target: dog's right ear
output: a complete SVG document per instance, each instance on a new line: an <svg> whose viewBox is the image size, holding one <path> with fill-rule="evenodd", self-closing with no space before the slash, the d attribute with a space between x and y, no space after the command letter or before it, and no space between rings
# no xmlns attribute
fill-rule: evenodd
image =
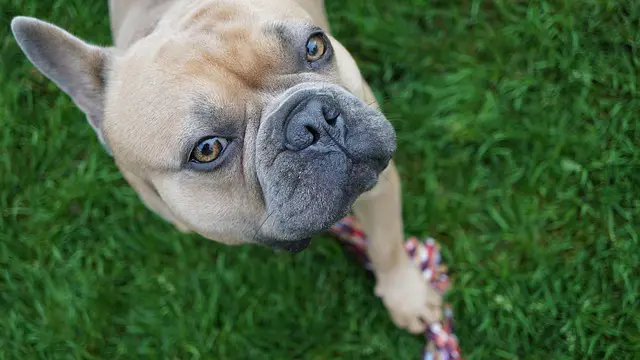
<svg viewBox="0 0 640 360"><path fill-rule="evenodd" d="M99 139L110 153L109 149L104 140L101 129L101 123L104 116L104 102L107 72L110 55L109 49L89 44L67 32L61 28L49 23L34 18L18 16L11 21L11 29L18 44L31 63L44 75L70 96L73 101L85 114L89 123L97 134Z"/></svg>

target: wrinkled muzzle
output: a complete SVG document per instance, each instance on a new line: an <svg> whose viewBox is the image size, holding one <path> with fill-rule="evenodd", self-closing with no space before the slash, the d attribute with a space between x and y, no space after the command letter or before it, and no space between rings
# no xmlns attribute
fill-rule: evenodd
<svg viewBox="0 0 640 360"><path fill-rule="evenodd" d="M261 243L297 252L307 246L310 236L327 229L348 213L357 197L374 186L380 173L386 168L396 148L395 133L390 123L382 114L339 86L329 85L300 84L288 90L266 107L258 133L256 143L257 175L262 188L267 210L258 238Z"/></svg>

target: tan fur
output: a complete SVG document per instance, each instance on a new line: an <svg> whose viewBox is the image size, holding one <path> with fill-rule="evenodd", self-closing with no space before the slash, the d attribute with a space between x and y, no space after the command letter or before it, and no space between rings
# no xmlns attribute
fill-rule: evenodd
<svg viewBox="0 0 640 360"><path fill-rule="evenodd" d="M168 170L176 167L180 159L175 157L181 133L191 132L185 95L197 91L236 112L227 116L240 119L243 110L233 104L244 103L265 103L269 98L259 91L261 87L274 86L275 80L266 75L286 62L279 44L259 31L253 24L270 20L285 20L314 21L304 10L288 0L275 1L220 1L203 0L189 2L177 1L168 8L169 12L157 20L157 27L152 33L129 46L113 71L116 76L111 82L107 97L104 136L118 155L119 167L131 173L154 174L151 182L137 182L133 184L149 207L166 218L182 229L190 228L207 237L230 244L239 242L225 236L224 227L213 230L201 226L212 221L202 218L190 210L192 201L205 199L213 214L224 203L241 199L248 204L247 209L261 208L254 199L259 194L236 193L231 185L225 196L210 193L210 183L195 183L191 186L185 186L184 181L173 177ZM343 47L336 46L336 55L340 74L353 74L343 78L343 85L362 97L364 84L355 63ZM128 29L132 34L118 32L115 37L129 39L147 25L125 14L125 21L112 19L115 28ZM135 13L154 13L156 7L167 8L166 2L141 1L137 4L129 4L129 11ZM146 150L146 143L137 141L139 133L149 133L151 141L166 144L162 152ZM156 195L158 188L175 195L176 202L167 207ZM248 175L239 168L225 180L231 184L236 178ZM152 114L153 127L130 119L148 118ZM151 98L147 96L149 90L140 86L151 84L157 96ZM182 216L176 215L169 208L185 209ZM231 221L225 226L239 226ZM128 144L137 144L132 149Z"/></svg>
<svg viewBox="0 0 640 360"><path fill-rule="evenodd" d="M284 22L291 26L310 22L329 31L323 0L111 0L109 6L115 43L114 60L110 65L110 76L104 100L104 118L101 124L101 134L109 145L120 170L148 207L183 231L194 231L207 238L230 244L239 244L245 241L229 235L245 227L250 231L263 216L265 206L255 173L255 132L243 132L244 148L240 158L223 171L204 177L180 171L185 140L198 133L206 125L192 119L194 94L209 104L217 104L222 114L218 120L243 129L251 129L250 124L272 99L272 90L287 87L287 70L291 59L280 43L264 32L261 24ZM422 332L426 326L422 320L431 321L439 317L439 298L423 280L404 252L402 245L404 238L401 214L400 179L392 161L374 189L362 195L355 203L354 209L371 241L369 251L376 273L376 294L381 295L394 323L413 332ZM355 61L337 39L329 36L334 49L337 69L330 74L308 74L308 80L321 79L325 83L337 83L367 103L378 107L372 92L362 77Z"/></svg>

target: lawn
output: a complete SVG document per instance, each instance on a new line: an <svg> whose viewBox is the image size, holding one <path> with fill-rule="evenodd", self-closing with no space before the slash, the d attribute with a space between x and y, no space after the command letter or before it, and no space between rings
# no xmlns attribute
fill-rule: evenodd
<svg viewBox="0 0 640 360"><path fill-rule="evenodd" d="M442 242L455 284L447 299L453 304L461 346L467 359L640 359L640 7L632 0L517 1L326 0L335 34L352 52L398 132L397 164L403 178L404 215L407 235L434 236ZM0 359L419 359L423 339L394 328L381 303L372 295L373 280L328 237L319 236L308 250L294 256L253 246L231 248L178 232L144 208L100 145L78 109L53 84L34 71L10 36L9 21L15 15L36 16L60 25L91 42L110 44L106 1L71 0L36 1L0 0L0 152Z"/></svg>

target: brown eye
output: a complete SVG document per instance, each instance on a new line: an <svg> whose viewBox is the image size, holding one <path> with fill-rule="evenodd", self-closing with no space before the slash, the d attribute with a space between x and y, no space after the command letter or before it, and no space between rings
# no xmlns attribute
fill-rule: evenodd
<svg viewBox="0 0 640 360"><path fill-rule="evenodd" d="M321 58L325 54L327 45L325 38L321 35L312 35L308 40L306 44L306 57L309 62L315 61Z"/></svg>
<svg viewBox="0 0 640 360"><path fill-rule="evenodd" d="M214 161L219 158L222 153L227 145L228 141L222 138L211 137L203 140L199 142L193 150L191 156L191 161L198 163L209 163Z"/></svg>

